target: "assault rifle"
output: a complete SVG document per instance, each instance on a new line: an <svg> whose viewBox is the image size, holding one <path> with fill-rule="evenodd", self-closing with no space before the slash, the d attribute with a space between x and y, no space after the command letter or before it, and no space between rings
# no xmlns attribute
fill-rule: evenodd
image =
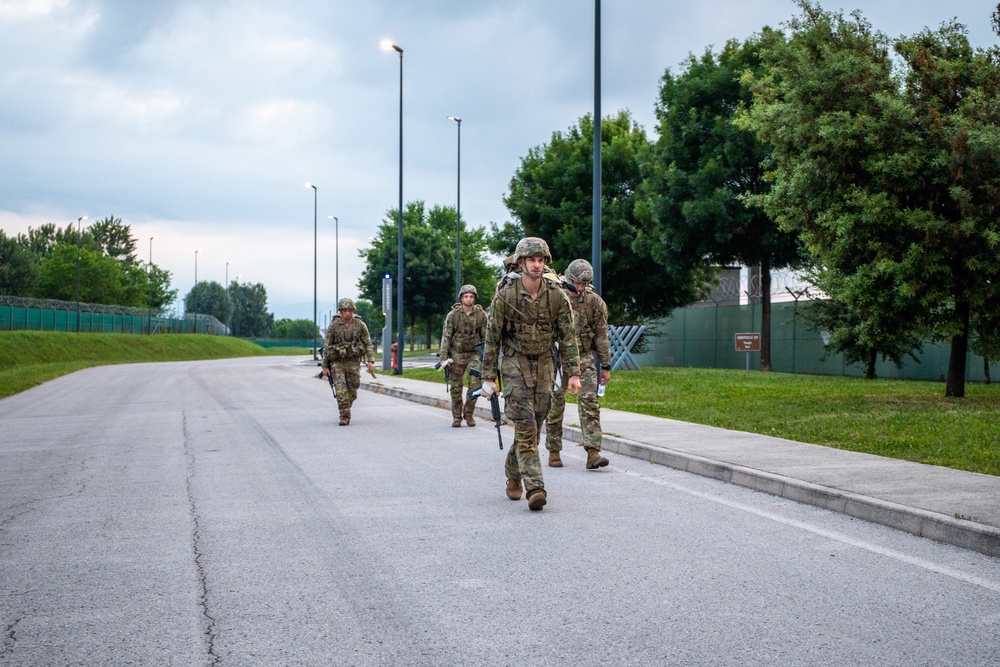
<svg viewBox="0 0 1000 667"><path fill-rule="evenodd" d="M489 399L491 410L491 417L497 430L499 447L503 451L503 445L501 429L502 419L502 414L500 409L498 392L495 392L490 395ZM468 393L467 398L472 399L478 398L482 392L482 388L480 387Z"/></svg>
<svg viewBox="0 0 1000 667"><path fill-rule="evenodd" d="M498 435L499 448L503 450L502 434L500 430L502 423L502 414L500 409L498 392L495 392L489 396L491 411L491 417L494 422ZM485 344L481 342L475 345L476 350L480 364L483 364ZM467 393L467 400L477 399L481 394L483 388L480 387ZM470 367L469 374L482 379L482 368L476 369ZM500 387L499 383L500 379L498 374L498 391Z"/></svg>
<svg viewBox="0 0 1000 667"><path fill-rule="evenodd" d="M336 399L337 396L334 381L332 368L327 377L334 398ZM316 377L319 379L323 379L323 375L321 371Z"/></svg>
<svg viewBox="0 0 1000 667"><path fill-rule="evenodd" d="M446 393L450 392L450 364L444 367L444 376L446 388ZM434 370L440 370L442 362L439 360L434 366Z"/></svg>

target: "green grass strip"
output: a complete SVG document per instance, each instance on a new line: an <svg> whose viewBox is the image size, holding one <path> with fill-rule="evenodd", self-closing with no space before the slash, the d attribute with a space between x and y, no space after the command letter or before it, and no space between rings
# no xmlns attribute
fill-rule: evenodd
<svg viewBox="0 0 1000 667"><path fill-rule="evenodd" d="M647 368L640 371L616 371L601 403L606 408L773 436L837 448L1000 476L1000 385L967 384L965 399L944 398L944 383L934 382L883 380L730 370L675 368ZM432 369L407 369L405 377L443 383L443 374Z"/></svg>

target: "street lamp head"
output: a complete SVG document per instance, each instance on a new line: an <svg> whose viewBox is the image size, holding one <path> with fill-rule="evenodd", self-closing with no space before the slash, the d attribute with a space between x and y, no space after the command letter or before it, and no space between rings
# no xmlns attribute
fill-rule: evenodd
<svg viewBox="0 0 1000 667"><path fill-rule="evenodd" d="M402 57L403 52L402 48L396 45L389 39L385 39L381 41L381 46L385 51L393 50L397 51Z"/></svg>
<svg viewBox="0 0 1000 667"><path fill-rule="evenodd" d="M305 185L306 188L312 188L313 190L317 190L317 186L309 182L306 182Z"/></svg>
<svg viewBox="0 0 1000 667"><path fill-rule="evenodd" d="M455 121L460 124L462 121L463 120L459 117L453 116L449 116L448 119Z"/></svg>
<svg viewBox="0 0 1000 667"><path fill-rule="evenodd" d="M78 218L78 223L83 220L88 220L88 216L87 215L83 215Z"/></svg>
<svg viewBox="0 0 1000 667"><path fill-rule="evenodd" d="M328 215L328 219L332 219L339 222L337 216L332 215Z"/></svg>

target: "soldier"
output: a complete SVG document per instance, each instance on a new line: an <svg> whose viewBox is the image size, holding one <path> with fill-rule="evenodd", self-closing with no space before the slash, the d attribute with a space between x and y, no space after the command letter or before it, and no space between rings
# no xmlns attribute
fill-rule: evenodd
<svg viewBox="0 0 1000 667"><path fill-rule="evenodd" d="M325 338L321 375L325 377L333 373L334 383L340 415L339 426L349 425L352 405L357 396L357 390L360 385L360 376L359 365L362 360L366 363L369 373L373 373L374 365L374 352L368 328L361 318L354 314L355 309L354 302L348 298L342 298L338 303L338 315L333 316Z"/></svg>
<svg viewBox="0 0 1000 667"><path fill-rule="evenodd" d="M607 308L603 299L592 289L593 271L590 263L582 259L575 259L567 268L565 276L576 289L577 293L567 292L574 312L574 319L580 358L580 388L578 406L583 445L587 453L586 468L591 470L607 466L610 461L600 455L602 439L600 420L600 408L597 394L598 386L607 384L610 379L610 348L607 319ZM554 390L551 405L546 422L546 447L549 451L549 467L563 467L560 452L562 448L562 429L565 406L565 389L558 385ZM595 355L600 366L599 375L595 365Z"/></svg>
<svg viewBox="0 0 1000 667"><path fill-rule="evenodd" d="M476 397L466 401L463 406L463 386L466 369L477 370L479 364L475 346L484 340L487 315L482 307L475 303L479 295L474 285L462 285L459 295L460 303L454 305L445 318L440 347L441 368L450 367L453 427L460 427L463 417L468 426L476 426L474 415ZM470 372L468 376L468 386L470 393L481 386L481 380Z"/></svg>
<svg viewBox="0 0 1000 667"><path fill-rule="evenodd" d="M563 290L555 283L543 277L547 263L552 261L546 241L535 237L525 237L518 242L512 260L516 262L520 275L513 279L509 275L498 287L488 312L483 369L483 395L487 397L497 391L496 379L499 352L504 351L501 370L506 417L514 424L514 444L509 450L505 465L507 481L506 496L512 500L520 500L524 488L530 510L541 510L547 501L538 449L541 428L549 409L553 379L553 352L555 342L559 344L568 378L568 392L574 396L580 388L579 361L571 306Z"/></svg>

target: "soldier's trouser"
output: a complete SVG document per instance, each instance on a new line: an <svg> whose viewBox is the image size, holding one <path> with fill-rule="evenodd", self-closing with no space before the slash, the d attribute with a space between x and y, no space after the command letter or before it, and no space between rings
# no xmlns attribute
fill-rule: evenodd
<svg viewBox="0 0 1000 667"><path fill-rule="evenodd" d="M505 473L508 479L521 480L527 495L536 489L544 489L541 464L538 451L539 435L550 405L551 397L551 372L543 372L544 377L538 377L537 362L525 362L536 379L532 388L528 386L517 364L505 356L503 367L505 414L514 426L514 441L508 452L505 463Z"/></svg>
<svg viewBox="0 0 1000 667"><path fill-rule="evenodd" d="M602 434L600 422L600 407L596 392L599 380L599 375L595 366L591 363L584 362L580 378L581 388L578 397L578 406L582 437L581 446L601 450L602 442ZM564 377L561 387L553 390L551 404L546 420L546 448L551 451L561 451L566 387L569 378Z"/></svg>
<svg viewBox="0 0 1000 667"><path fill-rule="evenodd" d="M479 369L479 363L476 351L468 352L454 353L453 362L450 366L452 412L454 420L473 416L477 398L470 399L463 404L462 394L466 369ZM470 392L481 386L481 379L469 374L468 379L468 387Z"/></svg>
<svg viewBox="0 0 1000 667"><path fill-rule="evenodd" d="M330 371L333 374L340 416L349 418L351 414L351 407L357 396L357 391L360 386L360 361L359 359L332 362Z"/></svg>

